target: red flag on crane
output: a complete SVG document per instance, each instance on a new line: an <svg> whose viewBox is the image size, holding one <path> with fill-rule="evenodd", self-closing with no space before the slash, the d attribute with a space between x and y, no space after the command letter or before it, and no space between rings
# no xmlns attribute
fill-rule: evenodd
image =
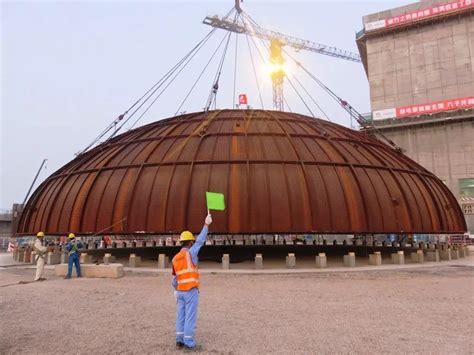
<svg viewBox="0 0 474 355"><path fill-rule="evenodd" d="M246 94L239 94L239 105L247 105L248 103Z"/></svg>

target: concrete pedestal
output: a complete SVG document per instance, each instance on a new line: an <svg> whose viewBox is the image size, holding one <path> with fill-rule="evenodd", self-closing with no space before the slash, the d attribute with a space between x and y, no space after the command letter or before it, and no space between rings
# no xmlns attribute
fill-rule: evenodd
<svg viewBox="0 0 474 355"><path fill-rule="evenodd" d="M123 264L107 264L109 265L102 264L98 265L92 264L82 264L81 267L81 273L83 277L92 278L120 278L124 276ZM66 276L67 272L67 264L60 264L55 266L55 272L56 276L62 277Z"/></svg>
<svg viewBox="0 0 474 355"><path fill-rule="evenodd" d="M348 255L344 255L343 258L345 268L346 267L355 267L356 265L356 257L354 252L349 252Z"/></svg>
<svg viewBox="0 0 474 355"><path fill-rule="evenodd" d="M63 264L67 264L68 262L68 253L66 252L61 252L60 257L60 263Z"/></svg>
<svg viewBox="0 0 474 355"><path fill-rule="evenodd" d="M141 257L134 254L130 254L129 261L129 267L139 267L141 264Z"/></svg>
<svg viewBox="0 0 474 355"><path fill-rule="evenodd" d="M392 253L391 255L392 263L394 264L403 265L404 263L404 253L403 251L399 251L396 253Z"/></svg>
<svg viewBox="0 0 474 355"><path fill-rule="evenodd" d="M374 253L369 255L369 265L373 265L376 266L382 265L382 257L381 252L374 252Z"/></svg>
<svg viewBox="0 0 474 355"><path fill-rule="evenodd" d="M47 265L52 265L59 264L60 262L60 253L55 251L53 252L48 252L47 256L46 257L46 261Z"/></svg>
<svg viewBox="0 0 474 355"><path fill-rule="evenodd" d="M451 256L451 250L449 249L444 249L439 251L441 261L442 260L448 260L448 261L452 259Z"/></svg>
<svg viewBox="0 0 474 355"><path fill-rule="evenodd" d="M30 257L30 264L35 265L36 263L36 253L33 251L32 250Z"/></svg>
<svg viewBox="0 0 474 355"><path fill-rule="evenodd" d="M316 257L316 267L319 268L326 268L327 266L327 258L325 253L319 253Z"/></svg>
<svg viewBox="0 0 474 355"><path fill-rule="evenodd" d="M106 264L110 264L115 263L116 259L117 258L109 253L106 253L103 258L103 263Z"/></svg>
<svg viewBox="0 0 474 355"><path fill-rule="evenodd" d="M428 250L426 253L426 261L431 262L439 262L440 260L439 255L439 251L437 250Z"/></svg>
<svg viewBox="0 0 474 355"><path fill-rule="evenodd" d="M230 267L230 258L229 254L224 254L222 257L222 269L229 269Z"/></svg>
<svg viewBox="0 0 474 355"><path fill-rule="evenodd" d="M424 254L422 250L419 250L415 252L411 252L410 257L411 257L411 261L415 263L423 263L424 261Z"/></svg>
<svg viewBox="0 0 474 355"><path fill-rule="evenodd" d="M295 268L296 266L296 259L295 254L291 253L289 253L286 257L286 267L289 268Z"/></svg>
<svg viewBox="0 0 474 355"><path fill-rule="evenodd" d="M256 254L255 259L255 269L263 269L263 258L262 254Z"/></svg>
<svg viewBox="0 0 474 355"><path fill-rule="evenodd" d="M80 256L80 263L83 264L90 264L94 263L95 259L93 256L85 253L82 253Z"/></svg>
<svg viewBox="0 0 474 355"><path fill-rule="evenodd" d="M470 252L469 249L470 248L466 245L467 246L464 246L465 251L465 255L468 256Z"/></svg>
<svg viewBox="0 0 474 355"><path fill-rule="evenodd" d="M459 251L456 249L451 249L451 259L459 259Z"/></svg>
<svg viewBox="0 0 474 355"><path fill-rule="evenodd" d="M459 256L460 258L464 258L466 256L465 253L465 248L462 246L460 246L458 250L459 250Z"/></svg>
<svg viewBox="0 0 474 355"><path fill-rule="evenodd" d="M17 261L22 262L23 262L24 256L24 250L20 250L17 255Z"/></svg>
<svg viewBox="0 0 474 355"><path fill-rule="evenodd" d="M169 263L169 258L165 255L167 254L159 254L158 261L158 269L163 269L167 268Z"/></svg>

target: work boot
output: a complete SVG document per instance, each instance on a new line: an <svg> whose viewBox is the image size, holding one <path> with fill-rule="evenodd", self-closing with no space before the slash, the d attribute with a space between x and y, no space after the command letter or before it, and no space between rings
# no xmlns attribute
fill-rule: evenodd
<svg viewBox="0 0 474 355"><path fill-rule="evenodd" d="M186 345L182 342L176 342L176 347L181 349L182 348Z"/></svg>
<svg viewBox="0 0 474 355"><path fill-rule="evenodd" d="M187 352L198 352L202 351L202 346L200 345L196 345L195 347L191 347L184 345L183 348L184 351Z"/></svg>
<svg viewBox="0 0 474 355"><path fill-rule="evenodd" d="M64 279L71 279L71 277L65 276Z"/></svg>

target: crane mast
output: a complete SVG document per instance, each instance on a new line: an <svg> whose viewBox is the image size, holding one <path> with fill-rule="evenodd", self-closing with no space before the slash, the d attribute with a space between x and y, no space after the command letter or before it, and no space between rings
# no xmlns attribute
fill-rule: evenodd
<svg viewBox="0 0 474 355"><path fill-rule="evenodd" d="M269 60L271 67L271 75L273 94L273 109L280 111L284 111L284 106L283 85L285 74L284 68L283 66L285 61L282 54L282 43L277 39L272 39L270 43L270 56Z"/></svg>

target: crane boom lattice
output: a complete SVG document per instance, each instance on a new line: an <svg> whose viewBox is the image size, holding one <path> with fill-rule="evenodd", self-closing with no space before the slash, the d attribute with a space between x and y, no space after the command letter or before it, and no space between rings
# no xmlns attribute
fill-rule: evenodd
<svg viewBox="0 0 474 355"><path fill-rule="evenodd" d="M217 28L241 34L248 34L269 41L276 39L280 41L283 46L286 45L298 50L306 50L333 57L347 60L355 62L361 62L360 56L356 53L334 47L287 35L274 31L263 28L250 19L252 22L252 27L248 26L244 23L240 23L217 16L208 16L204 18L203 23L204 24ZM245 16L249 19L249 15Z"/></svg>

